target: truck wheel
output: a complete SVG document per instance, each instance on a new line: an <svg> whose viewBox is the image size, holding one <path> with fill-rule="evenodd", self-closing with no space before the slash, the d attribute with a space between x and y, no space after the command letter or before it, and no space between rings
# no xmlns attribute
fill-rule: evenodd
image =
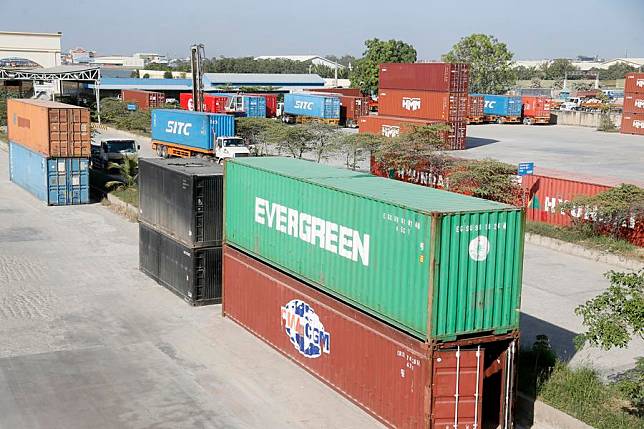
<svg viewBox="0 0 644 429"><path fill-rule="evenodd" d="M168 150L167 146L162 146L162 158L168 158Z"/></svg>
<svg viewBox="0 0 644 429"><path fill-rule="evenodd" d="M498 124L502 124L504 123L502 118L497 118L496 123Z"/></svg>
<svg viewBox="0 0 644 429"><path fill-rule="evenodd" d="M163 157L162 145L157 145L156 148L156 153L158 157Z"/></svg>

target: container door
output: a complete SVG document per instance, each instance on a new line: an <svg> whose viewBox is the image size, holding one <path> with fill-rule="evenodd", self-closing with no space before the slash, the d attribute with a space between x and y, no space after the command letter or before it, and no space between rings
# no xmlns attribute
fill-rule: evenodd
<svg viewBox="0 0 644 429"><path fill-rule="evenodd" d="M511 429L514 427L513 422L515 397L516 379L516 341L512 341L503 356L503 370L502 377L503 383L501 401L502 399L501 410L501 414L499 420L502 423L498 426L502 429Z"/></svg>
<svg viewBox="0 0 644 429"><path fill-rule="evenodd" d="M436 429L481 429L482 414L484 349L479 347L473 350L466 350L462 349L439 351L434 354L432 392L432 404L431 411L432 427Z"/></svg>
<svg viewBox="0 0 644 429"><path fill-rule="evenodd" d="M47 161L48 167L48 204L53 205L66 205L66 164L64 159L50 159Z"/></svg>

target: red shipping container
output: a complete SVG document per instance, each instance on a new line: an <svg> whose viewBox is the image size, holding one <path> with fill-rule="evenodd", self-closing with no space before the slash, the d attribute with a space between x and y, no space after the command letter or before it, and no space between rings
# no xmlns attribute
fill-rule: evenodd
<svg viewBox="0 0 644 429"><path fill-rule="evenodd" d="M266 102L266 118L273 118L277 116L277 94L259 93L253 93L248 95L261 96L265 98Z"/></svg>
<svg viewBox="0 0 644 429"><path fill-rule="evenodd" d="M385 63L380 65L379 76L379 89L396 89L463 93L467 94L468 90L469 74L469 67L465 64L433 63Z"/></svg>
<svg viewBox="0 0 644 429"><path fill-rule="evenodd" d="M359 126L359 118L369 115L369 98L362 96L348 96L340 95L340 122L348 127L355 128Z"/></svg>
<svg viewBox="0 0 644 429"><path fill-rule="evenodd" d="M139 109L144 110L148 110L157 108L161 108L165 106L165 94L160 92L155 92L140 90L122 90L121 95L123 101L137 104Z"/></svg>
<svg viewBox="0 0 644 429"><path fill-rule="evenodd" d="M472 117L482 117L484 114L484 96L468 96L468 110L467 116L471 118Z"/></svg>
<svg viewBox="0 0 644 429"><path fill-rule="evenodd" d="M228 97L220 95L204 94L204 98L203 107L202 111L206 112L215 113L225 113L226 111L225 107L228 101ZM183 109L192 111L194 108L192 93L180 93L180 104Z"/></svg>
<svg viewBox="0 0 644 429"><path fill-rule="evenodd" d="M359 133L366 133L377 134L389 137L395 137L408 131L411 126L415 126L427 125L446 122L437 120L422 120L379 115L362 116L359 121ZM454 150L461 150L465 149L466 141L466 125L465 121L460 121L456 122L447 122L451 129L445 136L446 144L447 148Z"/></svg>
<svg viewBox="0 0 644 429"><path fill-rule="evenodd" d="M496 337L484 337L437 345L428 345L350 307L279 271L228 246L224 246L223 269L223 313L390 427L464 429L474 427L511 427L513 406L516 339L517 333ZM488 376L497 372L500 376ZM483 402L491 406L483 408Z"/></svg>
<svg viewBox="0 0 644 429"><path fill-rule="evenodd" d="M624 88L625 94L644 93L644 73L638 73L632 72L634 73L628 73L625 77L625 86Z"/></svg>
<svg viewBox="0 0 644 429"><path fill-rule="evenodd" d="M531 118L545 118L550 119L550 105L551 101L550 98L545 97L531 96L522 96L523 110L523 116Z"/></svg>
<svg viewBox="0 0 644 429"><path fill-rule="evenodd" d="M382 89L379 91L378 104L379 113L386 116L394 116L421 119L427 119L447 121L464 121L467 117L467 110L468 98L467 94L462 94L443 92L437 92L410 90Z"/></svg>
<svg viewBox="0 0 644 429"><path fill-rule="evenodd" d="M624 112L622 115L621 129L621 133L627 134L644 135L644 114L640 113L634 113Z"/></svg>
<svg viewBox="0 0 644 429"><path fill-rule="evenodd" d="M644 92L640 93L641 94L635 93L628 93L624 95L624 99L623 110L624 113L631 113L644 114Z"/></svg>
<svg viewBox="0 0 644 429"><path fill-rule="evenodd" d="M356 97L360 97L364 96L360 89L356 88L314 88L312 89L307 89L307 91L339 94Z"/></svg>

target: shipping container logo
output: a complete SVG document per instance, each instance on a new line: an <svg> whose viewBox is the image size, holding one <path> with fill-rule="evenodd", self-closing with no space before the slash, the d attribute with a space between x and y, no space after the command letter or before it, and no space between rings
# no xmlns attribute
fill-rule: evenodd
<svg viewBox="0 0 644 429"><path fill-rule="evenodd" d="M479 262L484 261L487 257L489 253L490 249L490 245L488 239L484 236L480 235L470 241L469 248L469 255L472 260Z"/></svg>
<svg viewBox="0 0 644 429"><path fill-rule="evenodd" d="M402 100L402 107L407 110L414 111L419 110L421 107L421 100L420 98L410 97L403 97Z"/></svg>
<svg viewBox="0 0 644 429"><path fill-rule="evenodd" d="M638 120L634 120L633 123L633 127L639 129L644 128L644 121Z"/></svg>
<svg viewBox="0 0 644 429"><path fill-rule="evenodd" d="M382 135L386 137L397 137L400 133L400 127L396 126L384 125L382 125L381 132Z"/></svg>
<svg viewBox="0 0 644 429"><path fill-rule="evenodd" d="M190 134L190 129L193 125L190 123L181 122L179 121L169 120L166 127L165 132L172 134L176 134L180 135L189 136Z"/></svg>
<svg viewBox="0 0 644 429"><path fill-rule="evenodd" d="M495 104L496 104L496 101L486 100L484 102L484 107L486 108L493 109Z"/></svg>
<svg viewBox="0 0 644 429"><path fill-rule="evenodd" d="M644 79L637 79L636 82L636 86L640 88L644 88Z"/></svg>
<svg viewBox="0 0 644 429"><path fill-rule="evenodd" d="M313 102L308 102L301 100L296 100L294 104L294 108L297 109L308 110L312 110L313 108Z"/></svg>
<svg viewBox="0 0 644 429"><path fill-rule="evenodd" d="M330 340L331 334L326 331L318 316L310 305L303 301L295 299L288 302L285 306L281 307L281 322L290 341L299 353L308 358L319 358L323 353L330 354Z"/></svg>
<svg viewBox="0 0 644 429"><path fill-rule="evenodd" d="M640 108L644 108L644 99L636 99L634 103L635 107Z"/></svg>

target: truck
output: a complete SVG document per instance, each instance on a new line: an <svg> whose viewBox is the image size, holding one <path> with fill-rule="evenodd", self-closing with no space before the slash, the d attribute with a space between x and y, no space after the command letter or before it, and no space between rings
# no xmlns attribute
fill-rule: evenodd
<svg viewBox="0 0 644 429"><path fill-rule="evenodd" d="M210 158L220 163L226 159L250 156L250 151L242 138L235 135L235 119L232 115L169 109L157 109L152 111L152 124L151 128L152 140L152 148L161 158L176 157L191 157Z"/></svg>
<svg viewBox="0 0 644 429"><path fill-rule="evenodd" d="M134 140L126 139L108 139L106 140L102 140L97 144L92 143L91 148L91 154L90 163L91 167L97 169L108 170L110 162L111 163L121 164L125 158L132 156L136 156L140 147Z"/></svg>
<svg viewBox="0 0 644 429"><path fill-rule="evenodd" d="M340 100L339 95L300 93L285 94L282 115L282 121L286 123L320 122L334 125L338 125L340 121Z"/></svg>
<svg viewBox="0 0 644 429"><path fill-rule="evenodd" d="M550 119L551 101L548 97L532 96L522 96L523 110L523 124L527 125L540 124L550 124Z"/></svg>

